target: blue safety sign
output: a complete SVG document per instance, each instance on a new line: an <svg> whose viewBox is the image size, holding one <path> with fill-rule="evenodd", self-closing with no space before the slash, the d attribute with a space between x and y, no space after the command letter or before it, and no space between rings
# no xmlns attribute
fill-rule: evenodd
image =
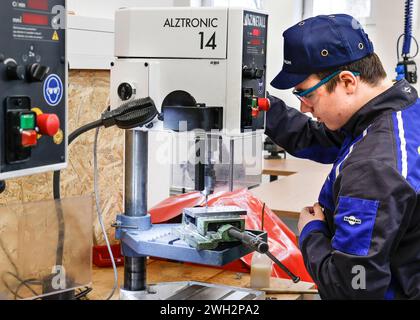
<svg viewBox="0 0 420 320"><path fill-rule="evenodd" d="M49 106L56 106L61 102L64 92L63 85L62 81L59 76L55 74L50 74L47 78L44 83L43 90L44 97Z"/></svg>

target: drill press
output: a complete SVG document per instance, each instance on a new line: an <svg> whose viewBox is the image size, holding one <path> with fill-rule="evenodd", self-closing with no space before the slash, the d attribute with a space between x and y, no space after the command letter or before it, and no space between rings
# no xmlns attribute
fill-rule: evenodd
<svg viewBox="0 0 420 320"><path fill-rule="evenodd" d="M207 197L215 190L217 181L216 166L228 162L230 190L234 188L234 173L236 152L252 141L253 166L259 168L257 175L261 176L262 148L262 134L265 123L265 112L269 107L269 101L266 97L266 59L267 17L265 13L237 8L125 8L116 12L116 61L111 71L111 104L115 107L127 101L141 97L150 97L154 101L160 115L144 127L125 132L125 213L117 217L116 238L121 240L125 263L124 285L121 298L163 299L172 298L184 290L199 292L215 287L192 283L146 286L146 257L151 256L209 265L222 266L256 250L262 250L267 239L267 233L257 230L246 230L243 216L247 212L236 207L207 207ZM182 224L153 225L147 210L148 161L148 131L190 132L196 148L194 168L195 189L202 192L206 199L206 205L202 208L185 208ZM261 293L227 288L223 295L239 298L262 298ZM223 159L222 151L227 146L229 159Z"/></svg>

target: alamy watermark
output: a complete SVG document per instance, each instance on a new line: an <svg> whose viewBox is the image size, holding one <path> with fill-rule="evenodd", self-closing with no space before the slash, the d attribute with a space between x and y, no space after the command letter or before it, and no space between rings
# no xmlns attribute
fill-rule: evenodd
<svg viewBox="0 0 420 320"><path fill-rule="evenodd" d="M352 274L356 275L352 278L352 288L355 290L366 290L366 271L365 267L360 265L357 265L352 268Z"/></svg>
<svg viewBox="0 0 420 320"><path fill-rule="evenodd" d="M54 30L65 29L66 27L67 12L64 6L58 5L57 5L52 8L52 14L55 14L51 21L51 25Z"/></svg>
<svg viewBox="0 0 420 320"><path fill-rule="evenodd" d="M187 163L191 165L195 165L199 163L207 164L230 165L228 164L240 165L246 168L254 168L258 163L263 151L262 133L250 131L247 131L240 134L234 131L230 132L226 130L222 132L218 130L206 131L199 129L188 131L186 122L183 121L179 123L179 128L178 132L174 132L165 130L156 130L154 150L152 153L153 161L160 165L181 165Z"/></svg>
<svg viewBox="0 0 420 320"><path fill-rule="evenodd" d="M67 289L66 276L66 272L64 266L59 265L52 267L52 274L54 275L51 280L51 287L55 290L63 290Z"/></svg>

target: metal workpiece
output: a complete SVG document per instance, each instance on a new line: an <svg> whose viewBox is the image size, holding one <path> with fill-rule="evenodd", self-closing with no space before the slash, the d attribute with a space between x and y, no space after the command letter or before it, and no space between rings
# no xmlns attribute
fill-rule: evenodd
<svg viewBox="0 0 420 320"><path fill-rule="evenodd" d="M240 230L245 230L245 220L243 216L247 214L246 210L244 210L235 206L225 206L227 207L195 208L190 208L184 209L183 216L183 221L181 225L174 229L174 233L179 235L180 239L184 241L197 250L213 250L230 243L238 242L239 240L231 236L228 232L230 228L234 227Z"/></svg>
<svg viewBox="0 0 420 320"><path fill-rule="evenodd" d="M214 250L223 245L233 242L238 242L238 239L233 238L229 235L228 231L232 226L221 220L218 220L214 223L222 225L215 231L206 232L205 235L192 225L182 225L178 227L173 230L174 234L176 234L184 241L190 246L198 250ZM236 221L236 220L232 223L242 223L242 221ZM207 229L205 226L200 229ZM204 224L207 226L208 220Z"/></svg>
<svg viewBox="0 0 420 320"><path fill-rule="evenodd" d="M132 130L127 130L125 134L125 190L124 197L125 215L130 216L142 216L147 215L147 198L148 148L148 131Z"/></svg>

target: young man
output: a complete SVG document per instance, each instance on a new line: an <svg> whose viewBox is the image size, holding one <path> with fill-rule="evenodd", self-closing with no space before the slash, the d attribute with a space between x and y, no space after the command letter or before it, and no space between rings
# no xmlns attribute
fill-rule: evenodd
<svg viewBox="0 0 420 320"><path fill-rule="evenodd" d="M347 15L338 14L333 16L318 16L301 22L284 32L284 68L270 84L277 89L289 89L295 87L294 93L301 102L301 112L310 112L318 121L312 119L292 108L287 107L281 100L270 96L272 107L268 113L266 135L294 156L334 165L320 193L319 204L303 209L298 225L300 233L300 245L307 268L318 287L322 299L369 299L420 298L420 103L416 90L404 80L394 84L386 78L386 74L369 38L355 19Z"/></svg>

